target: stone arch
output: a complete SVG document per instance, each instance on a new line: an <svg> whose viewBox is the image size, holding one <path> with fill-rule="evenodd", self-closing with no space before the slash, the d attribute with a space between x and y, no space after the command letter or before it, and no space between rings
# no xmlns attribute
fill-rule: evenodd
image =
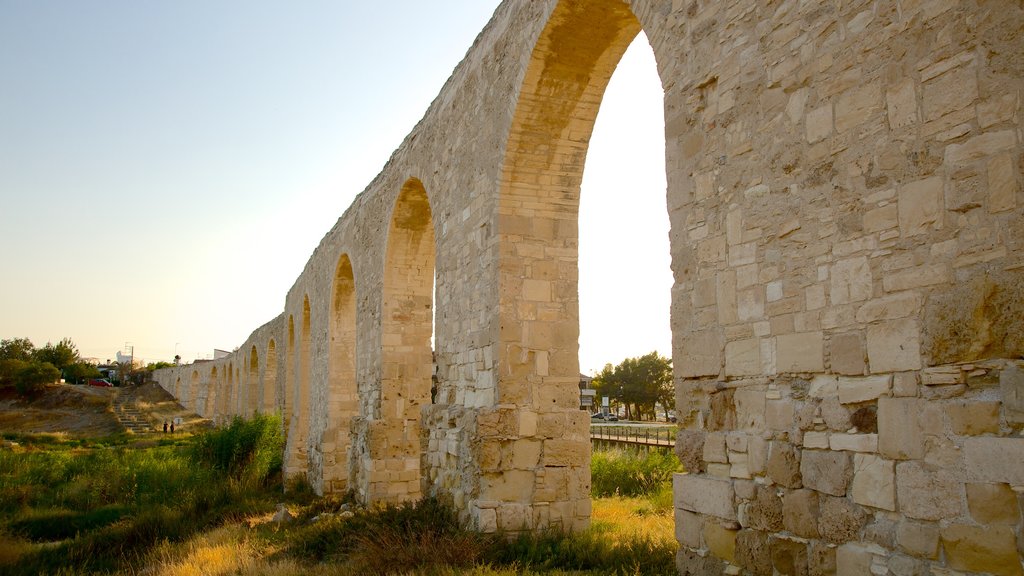
<svg viewBox="0 0 1024 576"><path fill-rule="evenodd" d="M187 406L187 403L191 401L191 397L183 395L182 381L179 375L175 380L174 389L174 393L175 397L179 398L182 404Z"/></svg>
<svg viewBox="0 0 1024 576"><path fill-rule="evenodd" d="M579 376L578 223L580 188L588 146L604 91L622 55L640 31L642 26L627 4L618 0L562 0L556 5L534 47L519 93L504 159L498 209L500 308L499 356L503 367L498 377L496 403L519 406L521 420L553 419L565 422L564 432L556 438L537 435L533 426L520 439L540 442L540 465L527 464L523 470L505 468L484 474L483 485L497 485L527 475L537 491L561 493L565 503L549 508L547 524L574 530L589 524L590 447L588 414L579 410L578 389ZM496 515L497 528L515 530L522 517L516 497L535 502L533 489L510 496L502 495ZM567 475L569 490L548 484Z"/></svg>
<svg viewBox="0 0 1024 576"><path fill-rule="evenodd" d="M212 366L208 380L207 389L206 407L204 416L215 421L217 414L216 412L218 396L218 372L216 366Z"/></svg>
<svg viewBox="0 0 1024 576"><path fill-rule="evenodd" d="M421 410L431 402L431 379L433 371L432 349L435 243L432 212L426 189L420 180L412 178L404 184L394 205L388 230L383 287L383 309L381 331L381 382L379 390L371 392L369 417L387 430L386 441L379 444L380 453L371 455L374 463L369 469L406 470L407 482L388 481L384 476L371 473L367 489L370 500L400 501L417 499L422 493L420 482L421 458L420 450Z"/></svg>
<svg viewBox="0 0 1024 576"><path fill-rule="evenodd" d="M266 413L272 413L279 410L276 399L277 357L276 342L272 338L268 340L266 358L263 375L262 398L262 410Z"/></svg>
<svg viewBox="0 0 1024 576"><path fill-rule="evenodd" d="M308 471L308 446L310 422L311 367L312 359L311 309L308 294L303 297L301 322L299 328L298 341L294 348L294 381L288 443L289 447L289 456L288 475L302 474ZM290 336L294 337L294 329L290 329Z"/></svg>
<svg viewBox="0 0 1024 576"><path fill-rule="evenodd" d="M247 385L246 412L246 416L250 416L259 410L259 400L257 392L259 380L259 355L256 346L253 345L250 352L248 380Z"/></svg>
<svg viewBox="0 0 1024 576"><path fill-rule="evenodd" d="M198 414L202 411L203 407L200 403L200 376L198 370L193 370L190 376L189 390L189 394L192 410Z"/></svg>
<svg viewBox="0 0 1024 576"><path fill-rule="evenodd" d="M328 492L344 492L348 487L348 470L351 446L351 419L357 416L359 408L356 380L356 286L352 263L347 253L339 258L335 271L329 320L329 374L327 427L323 439L323 491Z"/></svg>

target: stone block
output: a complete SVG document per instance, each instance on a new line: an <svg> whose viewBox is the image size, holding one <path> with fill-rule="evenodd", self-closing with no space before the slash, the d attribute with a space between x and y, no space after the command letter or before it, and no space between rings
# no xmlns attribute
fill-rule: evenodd
<svg viewBox="0 0 1024 576"><path fill-rule="evenodd" d="M873 574L872 567L875 556L885 554L881 548L873 544L857 542L848 542L843 544L836 549L836 576L867 576Z"/></svg>
<svg viewBox="0 0 1024 576"><path fill-rule="evenodd" d="M738 429L747 429L760 430L764 429L765 425L766 395L764 391L751 388L737 389L734 396Z"/></svg>
<svg viewBox="0 0 1024 576"><path fill-rule="evenodd" d="M776 574L783 576L805 576L808 571L808 547L806 543L789 539L772 536L769 543L772 562Z"/></svg>
<svg viewBox="0 0 1024 576"><path fill-rule="evenodd" d="M943 182L942 178L938 176L907 183L900 187L898 195L898 208L899 224L901 236L906 237L928 233L929 231L941 229L943 225L943 216L945 208Z"/></svg>
<svg viewBox="0 0 1024 576"><path fill-rule="evenodd" d="M829 449L839 451L847 451L865 453L872 453L877 452L877 447L878 441L877 434L857 434L835 433L830 435L829 440Z"/></svg>
<svg viewBox="0 0 1024 576"><path fill-rule="evenodd" d="M781 399L777 400L766 400L765 422L769 430L785 431L792 428L794 421L794 409L793 402L789 399Z"/></svg>
<svg viewBox="0 0 1024 576"><path fill-rule="evenodd" d="M876 81L853 87L844 93L836 100L835 109L835 130L841 133L851 129L865 122L882 107L882 93L880 83Z"/></svg>
<svg viewBox="0 0 1024 576"><path fill-rule="evenodd" d="M920 424L921 400L914 398L892 398L884 397L878 399L878 428L879 452L885 457L896 460L919 459L924 457L924 438Z"/></svg>
<svg viewBox="0 0 1024 576"><path fill-rule="evenodd" d="M881 373L920 369L921 363L920 331L917 321L913 319L902 319L868 325L866 331L869 365L872 373Z"/></svg>
<svg viewBox="0 0 1024 576"><path fill-rule="evenodd" d="M720 331L716 330L706 330L689 334L682 341L681 359L679 365L683 377L717 376L721 372L722 364L721 352L723 343Z"/></svg>
<svg viewBox="0 0 1024 576"><path fill-rule="evenodd" d="M1019 510L1017 494L1006 484L985 484L967 483L966 488L967 502L970 515L977 523L985 525L992 524L1015 526L1020 522L1021 515Z"/></svg>
<svg viewBox="0 0 1024 576"><path fill-rule="evenodd" d="M770 443L767 467L767 475L775 483L788 488L800 488L802 484L800 456L801 452L791 444L785 442L775 441Z"/></svg>
<svg viewBox="0 0 1024 576"><path fill-rule="evenodd" d="M859 532L868 519L868 514L858 505L845 498L824 496L819 499L819 510L818 529L822 539L834 544L838 544L857 540Z"/></svg>
<svg viewBox="0 0 1024 576"><path fill-rule="evenodd" d="M819 399L829 397L834 397L838 396L838 377L829 375L816 375L812 379L807 393L809 397Z"/></svg>
<svg viewBox="0 0 1024 576"><path fill-rule="evenodd" d="M772 576L772 565L768 534L756 530L744 529L737 534L736 541L736 563L754 576Z"/></svg>
<svg viewBox="0 0 1024 576"><path fill-rule="evenodd" d="M865 232L872 233L898 228L898 208L896 204L888 204L865 212L863 218L863 227Z"/></svg>
<svg viewBox="0 0 1024 576"><path fill-rule="evenodd" d="M818 524L819 510L819 497L817 491L806 489L800 489L788 492L784 495L782 512L784 529L800 537L811 539L819 538Z"/></svg>
<svg viewBox="0 0 1024 576"><path fill-rule="evenodd" d="M946 415L949 420L952 432L959 435L967 435L998 434L1000 428L999 415L1000 403L993 401L963 401L946 404Z"/></svg>
<svg viewBox="0 0 1024 576"><path fill-rule="evenodd" d="M1008 423L1015 424L1024 424L1024 371L1015 364L1010 364L1000 372L1000 391L1005 417Z"/></svg>
<svg viewBox="0 0 1024 576"><path fill-rule="evenodd" d="M908 291L886 295L866 301L857 311L856 318L858 322L867 324L883 320L891 320L915 316L919 313L922 305L921 295L916 292Z"/></svg>
<svg viewBox="0 0 1024 576"><path fill-rule="evenodd" d="M758 375L761 370L760 343L758 338L752 338L725 343L725 372L727 376L749 376Z"/></svg>
<svg viewBox="0 0 1024 576"><path fill-rule="evenodd" d="M1005 483L1016 486L1024 486L1024 437L968 437L963 440L963 451L968 479L973 482L992 483Z"/></svg>
<svg viewBox="0 0 1024 576"><path fill-rule="evenodd" d="M917 103L914 80L910 78L906 78L889 88L886 92L887 111L890 128L893 130L918 123Z"/></svg>
<svg viewBox="0 0 1024 576"><path fill-rule="evenodd" d="M763 486L759 486L757 490L755 499L741 504L739 518L740 523L743 527L770 532L782 531L783 525L782 498L776 493L774 488Z"/></svg>
<svg viewBox="0 0 1024 576"><path fill-rule="evenodd" d="M698 474L704 471L704 462L703 453L706 434L700 431L680 430L677 434L675 448L676 455L682 464L685 471L691 473Z"/></svg>
<svg viewBox="0 0 1024 576"><path fill-rule="evenodd" d="M940 468L933 468L919 461L899 462L896 467L897 500L900 512L910 518L934 521L959 517L962 512L963 484L952 471Z"/></svg>
<svg viewBox="0 0 1024 576"><path fill-rule="evenodd" d="M729 463L726 445L726 434L723 432L714 432L706 435L703 447L703 458L705 462L714 463Z"/></svg>
<svg viewBox="0 0 1024 576"><path fill-rule="evenodd" d="M976 69L972 67L962 67L946 73L929 82L925 83L923 87L923 108L925 122L937 119L944 115L971 106L978 98L978 86Z"/></svg>
<svg viewBox="0 0 1024 576"><path fill-rule="evenodd" d="M748 448L747 452L748 460L748 470L753 475L760 475L764 473L766 469L766 465L769 449L768 441L759 436L751 436L748 442Z"/></svg>
<svg viewBox="0 0 1024 576"><path fill-rule="evenodd" d="M1002 576L1020 576L1024 573L1021 566L1021 559L1013 529L1007 526L993 526L985 527L957 524L953 524L940 529L941 542L949 566L955 569L975 573L990 573Z"/></svg>
<svg viewBox="0 0 1024 576"><path fill-rule="evenodd" d="M823 332L808 332L782 335L776 337L776 370L781 373L790 372L820 372L824 370L823 351Z"/></svg>
<svg viewBox="0 0 1024 576"><path fill-rule="evenodd" d="M918 394L918 381L916 372L901 372L893 375L893 384L892 395L896 397L916 397Z"/></svg>
<svg viewBox="0 0 1024 576"><path fill-rule="evenodd" d="M862 336L858 331L833 335L830 340L830 368L833 373L848 375L863 375L867 367L866 358L866 353Z"/></svg>
<svg viewBox="0 0 1024 576"><path fill-rule="evenodd" d="M845 452L835 452L820 450L803 450L801 454L800 469L802 480L804 486L826 494L837 496L845 496L851 472L851 459L849 454Z"/></svg>
<svg viewBox="0 0 1024 576"><path fill-rule="evenodd" d="M869 454L854 454L854 475L851 487L851 495L854 502L866 506L892 511L896 511L895 494L895 466L893 461Z"/></svg>
<svg viewBox="0 0 1024 576"><path fill-rule="evenodd" d="M840 404L851 404L864 402L877 399L881 396L888 394L891 388L892 375L879 375L877 376L857 377L843 376L838 379L838 392Z"/></svg>
<svg viewBox="0 0 1024 576"><path fill-rule="evenodd" d="M922 558L933 559L938 558L939 536L939 526L935 523L927 523L904 519L897 525L897 541L901 549L911 555Z"/></svg>
<svg viewBox="0 0 1024 576"><path fill-rule="evenodd" d="M831 103L827 103L807 113L805 120L806 126L806 138L808 142L813 143L821 140L827 137L831 134L833 127L832 107Z"/></svg>
<svg viewBox="0 0 1024 576"><path fill-rule="evenodd" d="M543 448L543 462L545 466L579 466L588 461L590 453L590 441L565 440L556 438L545 440Z"/></svg>
<svg viewBox="0 0 1024 576"><path fill-rule="evenodd" d="M1013 157L1009 154L1003 153L989 160L987 164L988 180L989 185L987 203L989 213L996 213L1011 210L1016 207L1016 198L1019 190L1018 177L1014 169Z"/></svg>
<svg viewBox="0 0 1024 576"><path fill-rule="evenodd" d="M675 506L686 510L729 520L736 520L736 511L734 505L734 493L731 481L716 479L701 475L683 474L674 474L673 479L673 490L675 497Z"/></svg>
<svg viewBox="0 0 1024 576"><path fill-rule="evenodd" d="M809 542L808 572L808 576L835 576L837 569L836 552L836 548L818 540Z"/></svg>
<svg viewBox="0 0 1024 576"><path fill-rule="evenodd" d="M1016 138L1013 130L1003 130L986 132L970 138L963 142L948 145L945 150L945 163L952 165L960 165L968 163L1011 150L1016 146Z"/></svg>
<svg viewBox="0 0 1024 576"><path fill-rule="evenodd" d="M840 402L838 397L824 398L818 406L818 415L823 422L827 425L830 430L837 431L845 431L850 429L852 425L850 418L851 414L849 409Z"/></svg>
<svg viewBox="0 0 1024 576"><path fill-rule="evenodd" d="M676 540L681 544L681 546L698 549L703 547L702 540L702 532L703 520L702 515L676 507L674 512Z"/></svg>
<svg viewBox="0 0 1024 576"><path fill-rule="evenodd" d="M867 256L860 256L838 261L832 267L830 276L831 282L830 298L833 304L845 304L867 300L872 296L873 288L873 277Z"/></svg>
<svg viewBox="0 0 1024 576"><path fill-rule="evenodd" d="M708 518L704 521L703 528L703 536L705 545L714 556L730 563L736 563L736 558L735 552L736 546L736 538L737 530L724 527L718 520Z"/></svg>
<svg viewBox="0 0 1024 576"><path fill-rule="evenodd" d="M804 433L803 440L803 448L808 449L829 449L829 433L822 431L809 431Z"/></svg>

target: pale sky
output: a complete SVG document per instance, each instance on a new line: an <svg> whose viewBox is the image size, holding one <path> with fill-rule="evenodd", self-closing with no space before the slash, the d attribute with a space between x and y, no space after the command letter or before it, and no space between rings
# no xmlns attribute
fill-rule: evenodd
<svg viewBox="0 0 1024 576"><path fill-rule="evenodd" d="M130 0L0 0L0 338L28 337L38 346L70 336L85 357L112 358L128 344L146 361L209 358L214 348L235 349L253 330L282 312L285 295L318 243L419 120L498 5L498 0L450 0L373 3L344 1L184 0L165 2ZM649 45L642 35L621 62L602 106L586 167L580 223L581 370L587 373L655 349L670 356L669 307L671 283L665 191L662 95Z"/></svg>

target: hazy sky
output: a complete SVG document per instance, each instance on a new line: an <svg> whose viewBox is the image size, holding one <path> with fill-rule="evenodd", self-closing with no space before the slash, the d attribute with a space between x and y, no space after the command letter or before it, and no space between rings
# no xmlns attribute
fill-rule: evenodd
<svg viewBox="0 0 1024 576"><path fill-rule="evenodd" d="M84 355L107 359L132 344L136 356L151 361L210 357L214 348L234 349L255 329L281 312L287 292L317 244L418 121L499 3L495 0L449 0L372 3L343 1L183 0L164 2L137 0L0 0L0 338L28 337L38 346L70 336ZM600 113L585 172L581 217L581 369L586 372L656 349L670 355L669 310L670 287L661 93L650 48L642 35L619 65Z"/></svg>

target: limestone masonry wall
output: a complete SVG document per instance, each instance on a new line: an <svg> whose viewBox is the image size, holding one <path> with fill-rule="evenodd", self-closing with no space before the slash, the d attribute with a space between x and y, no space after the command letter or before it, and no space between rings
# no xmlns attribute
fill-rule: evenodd
<svg viewBox="0 0 1024 576"><path fill-rule="evenodd" d="M400 501L433 494L447 499L481 531L586 527L590 517L589 422L578 408L577 244L579 188L590 135L605 86L625 48L642 29L652 44L665 93L667 205L671 223L673 355L680 431L675 449L687 472L674 478L679 571L684 574L1024 575L1024 161L1024 7L1017 1L898 0L890 1L506 0L425 114L384 168L326 235L285 299L284 310L226 358L159 371L158 382L199 413L217 420L279 409L287 422L286 475L305 475L319 492L353 490L362 501Z"/></svg>

